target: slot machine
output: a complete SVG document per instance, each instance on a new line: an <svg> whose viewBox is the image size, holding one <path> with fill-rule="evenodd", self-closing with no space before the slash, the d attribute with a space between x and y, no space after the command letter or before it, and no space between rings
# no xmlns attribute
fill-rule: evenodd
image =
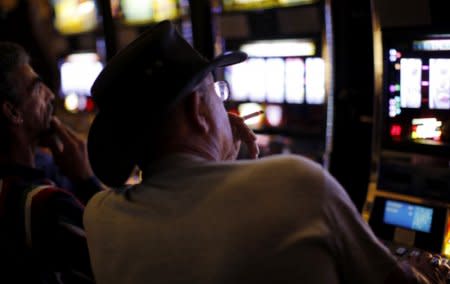
<svg viewBox="0 0 450 284"><path fill-rule="evenodd" d="M106 62L105 55L105 48L103 32L100 20L101 19L99 6L96 0L52 0L50 2L53 9L53 23L56 31L62 36L65 48L58 57L57 67L59 72L59 90L57 93L57 101L56 114L66 123L70 126L85 139L95 112L95 106L90 94L90 88Z"/></svg>
<svg viewBox="0 0 450 284"><path fill-rule="evenodd" d="M450 257L450 128L450 29L435 24L429 3L420 0L415 11L406 11L399 2L393 7L382 1L374 1L374 16L375 84L375 112L373 166L366 200L363 210L363 215L377 236L384 241L398 258L403 258L411 254L426 251ZM388 8L397 18L389 17Z"/></svg>
<svg viewBox="0 0 450 284"><path fill-rule="evenodd" d="M249 57L245 62L226 68L217 74L219 78L224 79L229 83L231 90L230 99L225 103L228 111L243 115L261 110L265 114L245 121L256 133L261 156L283 153L303 154L321 163L327 167L329 150L331 150L332 106L331 50L332 44L331 27L329 3L325 1L298 0L294 1L243 1L226 0L214 2L212 6L215 31L215 53L219 54L225 50L240 50L246 52ZM245 151L240 155L245 158Z"/></svg>

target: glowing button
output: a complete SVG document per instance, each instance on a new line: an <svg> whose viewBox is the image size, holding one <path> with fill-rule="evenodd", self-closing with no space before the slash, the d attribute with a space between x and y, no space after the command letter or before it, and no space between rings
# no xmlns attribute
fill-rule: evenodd
<svg viewBox="0 0 450 284"><path fill-rule="evenodd" d="M69 93L71 94L67 95L64 101L64 105L66 109L67 110L71 112L75 112L78 110L79 100L77 94L73 93Z"/></svg>

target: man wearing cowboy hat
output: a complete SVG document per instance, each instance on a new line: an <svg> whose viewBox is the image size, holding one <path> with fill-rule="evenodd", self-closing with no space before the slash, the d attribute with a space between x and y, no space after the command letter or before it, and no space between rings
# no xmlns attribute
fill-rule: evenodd
<svg viewBox="0 0 450 284"><path fill-rule="evenodd" d="M210 61L206 60L183 39L171 22L163 21L144 33L110 61L92 86L92 94L100 110L92 125L88 139L88 152L94 172L106 185L121 188L97 194L87 205L84 220L94 274L98 283L364 283L413 283L423 275L409 265L399 265L362 219L344 190L332 176L319 165L303 157L290 155L274 156L257 160L235 160L241 140L247 145L253 158L258 154L254 135L245 125L242 118L227 113L222 103L229 89L224 81L215 82L212 73L215 69L245 61L246 54L239 52L226 53ZM130 188L121 187L136 165L144 172L142 182ZM430 283L442 283L447 267L435 266L423 277L434 277ZM420 262L419 268L432 266ZM418 256L413 261L422 260L426 256Z"/></svg>

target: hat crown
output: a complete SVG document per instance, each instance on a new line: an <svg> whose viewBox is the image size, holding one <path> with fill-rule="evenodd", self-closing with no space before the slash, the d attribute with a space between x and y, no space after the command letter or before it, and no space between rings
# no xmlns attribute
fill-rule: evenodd
<svg viewBox="0 0 450 284"><path fill-rule="evenodd" d="M164 101L169 102L181 94L181 92L198 73L210 63L185 40L177 30L173 23L169 21L163 21L142 34L138 38L112 58L96 79L91 89L92 96L100 110L120 107L131 102L135 105L153 101ZM164 91L165 100L159 97L161 91Z"/></svg>

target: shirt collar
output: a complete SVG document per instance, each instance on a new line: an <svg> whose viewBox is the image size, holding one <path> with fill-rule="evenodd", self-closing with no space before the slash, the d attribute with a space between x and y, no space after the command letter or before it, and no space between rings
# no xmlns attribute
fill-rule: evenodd
<svg viewBox="0 0 450 284"><path fill-rule="evenodd" d="M152 163L144 169L143 174L148 173L148 175L152 175L156 173L165 171L173 169L188 168L201 164L210 162L205 158L200 156L187 153L174 153Z"/></svg>

